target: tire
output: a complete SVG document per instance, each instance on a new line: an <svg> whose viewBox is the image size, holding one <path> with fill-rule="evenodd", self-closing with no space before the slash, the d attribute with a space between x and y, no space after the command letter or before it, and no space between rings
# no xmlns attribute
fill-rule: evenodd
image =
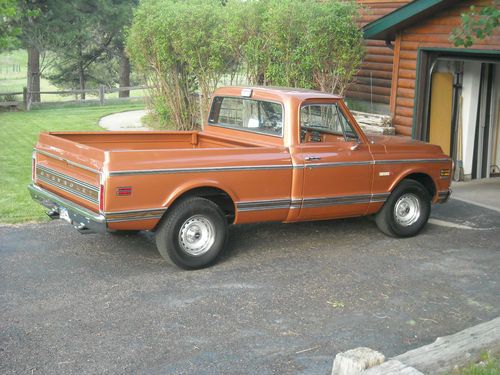
<svg viewBox="0 0 500 375"><path fill-rule="evenodd" d="M375 221L379 229L387 235L394 237L410 237L419 233L427 222L430 214L431 206L431 198L426 188L420 183L414 180L409 179L405 179L395 188L380 211L376 214Z"/></svg>
<svg viewBox="0 0 500 375"><path fill-rule="evenodd" d="M214 203L207 199L199 197L191 197L176 204L167 212L156 233L156 242L157 248L162 257L172 262L183 269L198 269L206 267L214 263L223 253L227 239L227 221L221 209Z"/></svg>

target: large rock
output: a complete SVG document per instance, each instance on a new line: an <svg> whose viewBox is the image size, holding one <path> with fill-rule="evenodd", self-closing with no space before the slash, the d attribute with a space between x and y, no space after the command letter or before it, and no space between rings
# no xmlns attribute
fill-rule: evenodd
<svg viewBox="0 0 500 375"><path fill-rule="evenodd" d="M383 363L385 359L384 355L374 350L364 347L361 347L337 354L334 361L332 371L332 375L356 375L369 368Z"/></svg>

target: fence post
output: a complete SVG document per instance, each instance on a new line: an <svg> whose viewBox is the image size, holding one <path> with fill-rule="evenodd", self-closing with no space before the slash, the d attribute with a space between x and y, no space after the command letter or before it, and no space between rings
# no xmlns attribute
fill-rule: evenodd
<svg viewBox="0 0 500 375"><path fill-rule="evenodd" d="M100 85L99 88L99 97L100 105L102 106L104 105L105 97L105 87L104 85Z"/></svg>
<svg viewBox="0 0 500 375"><path fill-rule="evenodd" d="M23 87L23 103L25 110L29 111L28 100L28 92L27 87Z"/></svg>

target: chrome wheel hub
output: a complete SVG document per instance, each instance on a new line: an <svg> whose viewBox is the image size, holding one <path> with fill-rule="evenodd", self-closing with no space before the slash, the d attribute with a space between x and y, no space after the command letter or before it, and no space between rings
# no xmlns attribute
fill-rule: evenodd
<svg viewBox="0 0 500 375"><path fill-rule="evenodd" d="M394 208L394 217L396 222L400 225L405 226L409 226L415 223L419 219L421 210L420 206L420 202L418 198L415 194L410 193L406 193L401 196L396 202Z"/></svg>
<svg viewBox="0 0 500 375"><path fill-rule="evenodd" d="M193 256L199 256L205 254L211 247L215 241L215 231L213 223L206 217L201 215L196 215L187 219L183 224L179 232L179 244L184 251Z"/></svg>

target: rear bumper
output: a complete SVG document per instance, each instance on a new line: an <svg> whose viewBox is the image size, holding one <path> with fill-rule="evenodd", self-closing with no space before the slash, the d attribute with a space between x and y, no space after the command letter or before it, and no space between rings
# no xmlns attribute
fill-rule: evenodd
<svg viewBox="0 0 500 375"><path fill-rule="evenodd" d="M34 184L29 184L28 189L34 201L35 201L49 209L47 213L51 219L56 219L60 218L61 211L65 209L68 213L68 217L67 221L71 223L80 233L102 233L106 231L107 226L105 216L101 214L96 213L48 191Z"/></svg>

